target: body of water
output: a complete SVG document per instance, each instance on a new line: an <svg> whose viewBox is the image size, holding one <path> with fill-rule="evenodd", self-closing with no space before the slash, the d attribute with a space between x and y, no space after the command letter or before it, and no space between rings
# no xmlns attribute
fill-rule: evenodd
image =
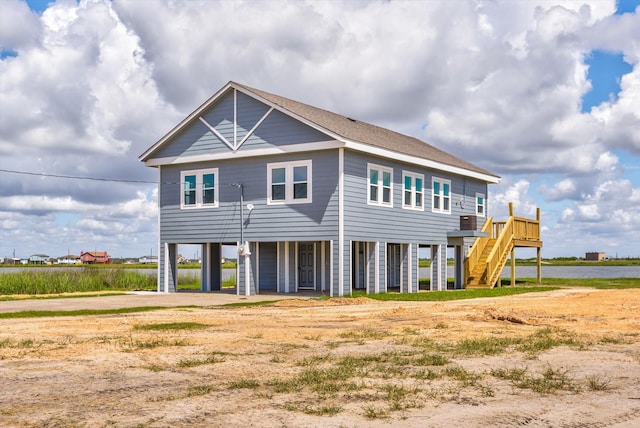
<svg viewBox="0 0 640 428"><path fill-rule="evenodd" d="M542 265L542 277L555 278L638 278L640 281L640 266L556 266ZM537 266L516 266L516 278L537 278ZM511 278L511 269L509 264L502 270L501 278ZM421 278L429 278L429 268L421 268L419 273ZM454 277L454 270L452 266L447 266L447 273L448 277Z"/></svg>

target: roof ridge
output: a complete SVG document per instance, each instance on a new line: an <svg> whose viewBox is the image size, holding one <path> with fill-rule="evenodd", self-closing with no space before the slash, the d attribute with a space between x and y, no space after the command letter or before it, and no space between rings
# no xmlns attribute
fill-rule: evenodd
<svg viewBox="0 0 640 428"><path fill-rule="evenodd" d="M474 164L449 153L418 138L363 121L359 120L322 108L236 82L230 81L229 86L236 86L252 93L272 103L289 112L299 116L345 139L364 144L395 151L417 157L497 177L497 175Z"/></svg>

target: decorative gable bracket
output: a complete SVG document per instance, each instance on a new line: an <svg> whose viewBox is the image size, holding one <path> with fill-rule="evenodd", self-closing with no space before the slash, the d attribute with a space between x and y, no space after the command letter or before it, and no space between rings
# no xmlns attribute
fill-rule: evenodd
<svg viewBox="0 0 640 428"><path fill-rule="evenodd" d="M267 111L252 127L239 142L238 139L238 126L239 128L238 120L237 97L237 91L235 88L233 92L234 93L233 126L234 131L233 134L233 141L230 141L208 122L201 116L197 117L208 129L212 131L217 138L218 138L234 152L238 150L253 134L258 127L269 115L274 109L274 107L270 107Z"/></svg>

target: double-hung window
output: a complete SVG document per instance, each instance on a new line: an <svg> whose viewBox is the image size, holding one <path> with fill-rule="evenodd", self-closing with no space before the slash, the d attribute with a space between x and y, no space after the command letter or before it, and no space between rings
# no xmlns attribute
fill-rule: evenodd
<svg viewBox="0 0 640 428"><path fill-rule="evenodd" d="M423 210L423 187L424 175L403 171L403 208L410 209Z"/></svg>
<svg viewBox="0 0 640 428"><path fill-rule="evenodd" d="M368 164L368 204L379 205L393 207L392 197L393 193L392 185L393 187L392 181L393 169L372 164Z"/></svg>
<svg viewBox="0 0 640 428"><path fill-rule="evenodd" d="M486 213L486 206L485 202L486 202L484 194L476 193L476 212L477 216L479 216L484 217Z"/></svg>
<svg viewBox="0 0 640 428"><path fill-rule="evenodd" d="M218 168L210 169L181 171L181 208L193 208L218 207Z"/></svg>
<svg viewBox="0 0 640 428"><path fill-rule="evenodd" d="M303 203L308 203L312 202L312 160L299 161L275 163L271 163L267 165L268 183L268 204Z"/></svg>
<svg viewBox="0 0 640 428"><path fill-rule="evenodd" d="M451 184L450 180L447 180L433 177L432 182L432 211L434 212L450 214L451 212L451 189L450 191Z"/></svg>

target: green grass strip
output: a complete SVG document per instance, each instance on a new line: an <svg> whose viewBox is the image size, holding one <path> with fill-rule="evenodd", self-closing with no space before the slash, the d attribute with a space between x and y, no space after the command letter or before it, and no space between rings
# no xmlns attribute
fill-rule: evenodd
<svg viewBox="0 0 640 428"><path fill-rule="evenodd" d="M52 311L38 310L0 313L0 319L27 318L52 317L75 316L100 315L115 314L121 314L162 310L166 309L187 308L195 308L199 306L178 306L174 307L160 306L129 307L125 308L109 309L87 309L63 311Z"/></svg>
<svg viewBox="0 0 640 428"><path fill-rule="evenodd" d="M559 289L559 287L547 286L541 286L537 287L524 287L502 288L487 289L465 290L437 291L414 293L390 293L368 294L361 292L356 292L349 296L344 296L353 298L360 297L366 297L377 300L396 301L445 301L492 297L497 297L528 293L550 291Z"/></svg>
<svg viewBox="0 0 640 428"><path fill-rule="evenodd" d="M226 307L242 307L259 306L272 304L280 300L269 300L267 301L248 302L244 302L230 303L221 305L219 306Z"/></svg>
<svg viewBox="0 0 640 428"><path fill-rule="evenodd" d="M543 278L542 282L546 285L579 286L584 287L592 287L598 289L623 289L640 288L640 278L563 278ZM532 279L530 280L533 282L536 280Z"/></svg>

